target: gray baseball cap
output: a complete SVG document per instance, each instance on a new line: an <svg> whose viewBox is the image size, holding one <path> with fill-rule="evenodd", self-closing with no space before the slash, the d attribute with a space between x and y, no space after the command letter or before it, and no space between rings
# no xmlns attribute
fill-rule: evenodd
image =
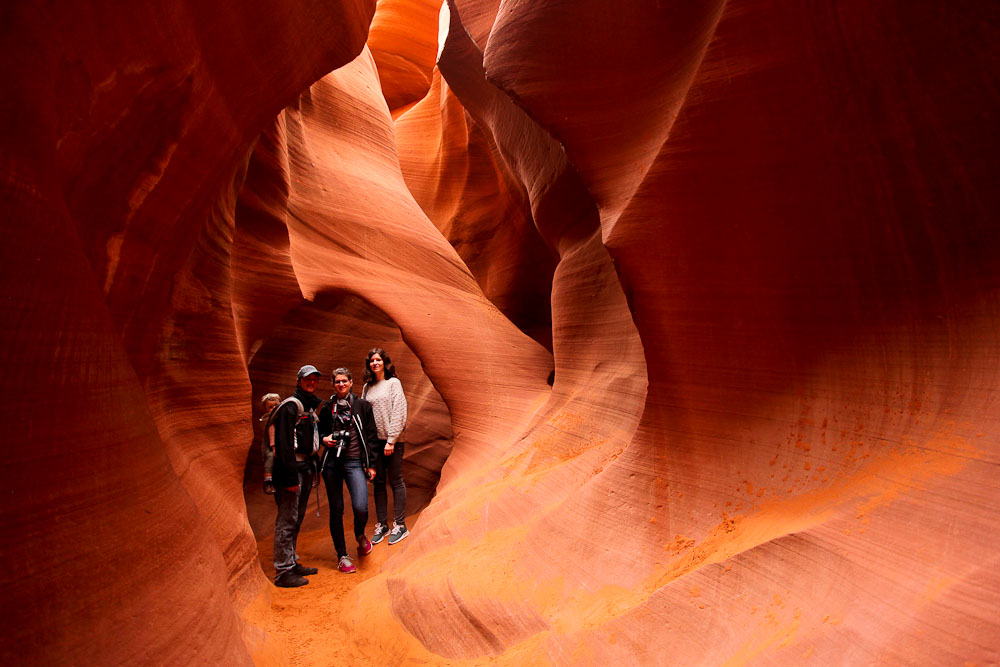
<svg viewBox="0 0 1000 667"><path fill-rule="evenodd" d="M312 375L318 375L322 377L322 373L313 365L303 365L299 370L297 376L298 379L302 379L304 377Z"/></svg>

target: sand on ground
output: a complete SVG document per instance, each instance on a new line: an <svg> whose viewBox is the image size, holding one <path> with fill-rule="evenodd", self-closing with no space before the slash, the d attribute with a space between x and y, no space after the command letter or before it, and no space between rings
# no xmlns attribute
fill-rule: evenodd
<svg viewBox="0 0 1000 667"><path fill-rule="evenodd" d="M308 529L303 528L296 547L302 564L318 568L318 573L308 577L309 584L296 588L268 587L256 609L247 613L247 620L268 635L252 649L252 656L257 667L288 665L296 667L326 667L347 662L359 666L357 655L347 649L348 644L344 629L338 620L349 593L362 582L375 575L397 547L389 545L387 540L376 545L368 556L358 557L356 540L350 533L346 538L348 551L358 570L347 575L337 570L338 561L328 527ZM273 581L273 538L269 535L258 540L258 551L263 572L269 581ZM351 533L351 521L349 508L344 521ZM329 520L325 503L322 509L322 522ZM407 524L411 527L418 517L407 517ZM370 538L374 523L370 521L367 533ZM310 506L310 514L314 516L314 508ZM306 526L317 522L310 520Z"/></svg>

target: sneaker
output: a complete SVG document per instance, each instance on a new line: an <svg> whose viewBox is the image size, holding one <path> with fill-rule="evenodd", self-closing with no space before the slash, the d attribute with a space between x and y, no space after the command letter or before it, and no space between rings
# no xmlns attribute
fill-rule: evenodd
<svg viewBox="0 0 1000 667"><path fill-rule="evenodd" d="M303 586L309 583L308 579L296 574L294 570L289 570L276 577L274 584L279 587L286 587L286 588Z"/></svg>
<svg viewBox="0 0 1000 667"><path fill-rule="evenodd" d="M263 486L263 490L265 494L270 495L275 495L275 487L272 480L269 479L264 481Z"/></svg>
<svg viewBox="0 0 1000 667"><path fill-rule="evenodd" d="M338 568L340 572L345 573L352 573L356 572L356 568L348 556L344 556L340 558Z"/></svg>
<svg viewBox="0 0 1000 667"><path fill-rule="evenodd" d="M372 539L371 540L372 544L377 544L384 540L387 536L389 532L389 528L384 524L380 523L376 523L375 526Z"/></svg>
<svg viewBox="0 0 1000 667"><path fill-rule="evenodd" d="M296 574L302 576L314 575L318 573L318 569L314 567L303 566L303 565L297 562L292 571Z"/></svg>
<svg viewBox="0 0 1000 667"><path fill-rule="evenodd" d="M393 545L406 538L409 534L409 532L405 525L394 522L388 538L388 544Z"/></svg>
<svg viewBox="0 0 1000 667"><path fill-rule="evenodd" d="M372 542L364 535L358 536L358 551L361 556L366 556L372 551L373 547Z"/></svg>

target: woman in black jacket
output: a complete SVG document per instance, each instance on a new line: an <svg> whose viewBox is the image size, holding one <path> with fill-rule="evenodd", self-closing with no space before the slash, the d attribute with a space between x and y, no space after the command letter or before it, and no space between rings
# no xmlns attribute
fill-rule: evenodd
<svg viewBox="0 0 1000 667"><path fill-rule="evenodd" d="M367 482L374 477L378 435L371 406L366 400L356 397L351 390L353 383L350 370L338 367L333 373L334 393L320 411L320 432L325 449L321 457L321 470L326 486L330 509L330 531L339 560L338 569L345 573L355 572L356 568L348 555L344 536L343 515L344 511L343 484L347 484L354 516L354 530L360 556L369 554L373 546L365 533L368 517L368 497Z"/></svg>

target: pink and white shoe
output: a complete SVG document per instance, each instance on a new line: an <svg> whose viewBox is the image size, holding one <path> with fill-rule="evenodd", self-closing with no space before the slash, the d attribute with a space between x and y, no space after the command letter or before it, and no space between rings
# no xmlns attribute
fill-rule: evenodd
<svg viewBox="0 0 1000 667"><path fill-rule="evenodd" d="M360 535L362 536L358 536L358 551L360 556L365 556L372 552L373 547L372 542L364 535Z"/></svg>
<svg viewBox="0 0 1000 667"><path fill-rule="evenodd" d="M356 568L348 556L344 556L340 558L338 568L340 572L345 573L352 573L356 572Z"/></svg>

